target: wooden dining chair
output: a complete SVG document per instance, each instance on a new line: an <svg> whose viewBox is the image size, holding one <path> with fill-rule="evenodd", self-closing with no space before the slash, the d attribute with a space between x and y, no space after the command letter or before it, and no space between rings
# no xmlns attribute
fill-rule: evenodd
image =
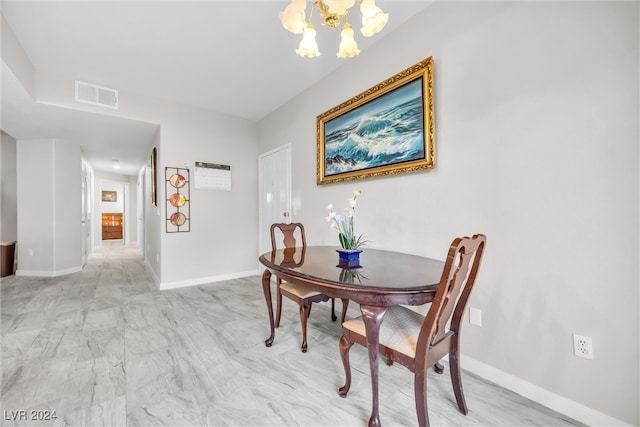
<svg viewBox="0 0 640 427"><path fill-rule="evenodd" d="M459 354L460 342L460 331L463 315L478 272L486 240L486 236L478 234L471 237L456 238L451 244L436 294L425 316L403 306L392 306L387 309L380 330L380 355L387 359L388 363L398 362L414 373L414 391L418 422L420 426L429 426L427 402L427 370L433 366L437 373L442 373L442 367L437 363L448 353L452 385L459 410L466 415L468 411L462 389ZM366 334L362 317L343 322L343 334L340 339L339 346L346 376L346 384L338 390L341 396L345 398L351 386L351 376L349 358L349 350L354 342L366 346Z"/></svg>
<svg viewBox="0 0 640 427"><path fill-rule="evenodd" d="M278 277L276 278L277 290L277 303L275 327L279 327L282 313L282 295L286 296L298 304L302 331L302 343L301 348L302 352L307 352L308 347L307 338L307 320L311 312L312 303L317 302L323 302L331 299L331 318L333 322L338 318L335 314L335 299L330 298L326 295L308 288L303 285L295 284L283 281ZM302 251L306 250L306 240L304 226L300 223L276 223L271 225L270 229L272 250L276 250L276 230L279 230L283 236L283 241L285 249L291 249L296 247L295 231L299 229L299 233L302 245ZM341 322L344 323L348 306L348 299L342 299L342 311Z"/></svg>

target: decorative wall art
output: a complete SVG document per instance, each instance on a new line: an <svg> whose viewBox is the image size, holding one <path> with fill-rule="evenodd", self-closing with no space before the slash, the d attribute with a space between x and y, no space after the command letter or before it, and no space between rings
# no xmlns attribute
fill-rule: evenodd
<svg viewBox="0 0 640 427"><path fill-rule="evenodd" d="M189 170L184 168L165 167L165 174L166 214L166 233L186 232L190 232L190 197Z"/></svg>
<svg viewBox="0 0 640 427"><path fill-rule="evenodd" d="M102 190L101 195L102 202L117 202L117 191L103 191Z"/></svg>
<svg viewBox="0 0 640 427"><path fill-rule="evenodd" d="M151 160L150 158L151 164L151 202L153 206L157 206L157 151L155 147L154 147L151 154Z"/></svg>
<svg viewBox="0 0 640 427"><path fill-rule="evenodd" d="M435 139L433 101L433 58L429 57L322 114L317 117L317 185L416 171L435 167Z"/></svg>

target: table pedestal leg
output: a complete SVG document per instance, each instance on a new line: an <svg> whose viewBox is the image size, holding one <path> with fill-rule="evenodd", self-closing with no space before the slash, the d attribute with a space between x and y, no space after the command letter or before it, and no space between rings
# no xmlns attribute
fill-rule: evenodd
<svg viewBox="0 0 640 427"><path fill-rule="evenodd" d="M265 342L265 346L270 347L274 340L275 332L271 293L271 272L266 268L262 276L262 283L263 291L265 298L269 317L270 329L270 334L269 338Z"/></svg>
<svg viewBox="0 0 640 427"><path fill-rule="evenodd" d="M369 306L361 305L360 309L362 314L366 332L367 349L368 349L371 374L372 390L372 413L368 425L372 427L381 425L379 415L378 368L379 333L386 307Z"/></svg>

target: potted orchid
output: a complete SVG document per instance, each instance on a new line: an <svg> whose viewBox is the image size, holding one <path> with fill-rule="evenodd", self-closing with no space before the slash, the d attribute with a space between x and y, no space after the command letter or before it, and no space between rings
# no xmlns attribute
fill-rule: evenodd
<svg viewBox="0 0 640 427"><path fill-rule="evenodd" d="M328 215L326 219L330 224L331 228L335 229L338 233L339 240L342 250L339 250L341 260L353 260L357 263L359 253L361 252L360 247L366 245L367 241L363 239L363 234L356 236L354 229L355 210L357 197L363 193L357 189L349 200L344 214L339 214L334 211L332 203L328 205Z"/></svg>

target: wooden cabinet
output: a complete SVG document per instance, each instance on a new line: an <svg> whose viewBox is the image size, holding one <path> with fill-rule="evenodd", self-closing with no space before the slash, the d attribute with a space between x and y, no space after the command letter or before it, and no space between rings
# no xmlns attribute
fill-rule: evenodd
<svg viewBox="0 0 640 427"><path fill-rule="evenodd" d="M123 222L122 213L102 213L102 240L119 239L123 239Z"/></svg>

